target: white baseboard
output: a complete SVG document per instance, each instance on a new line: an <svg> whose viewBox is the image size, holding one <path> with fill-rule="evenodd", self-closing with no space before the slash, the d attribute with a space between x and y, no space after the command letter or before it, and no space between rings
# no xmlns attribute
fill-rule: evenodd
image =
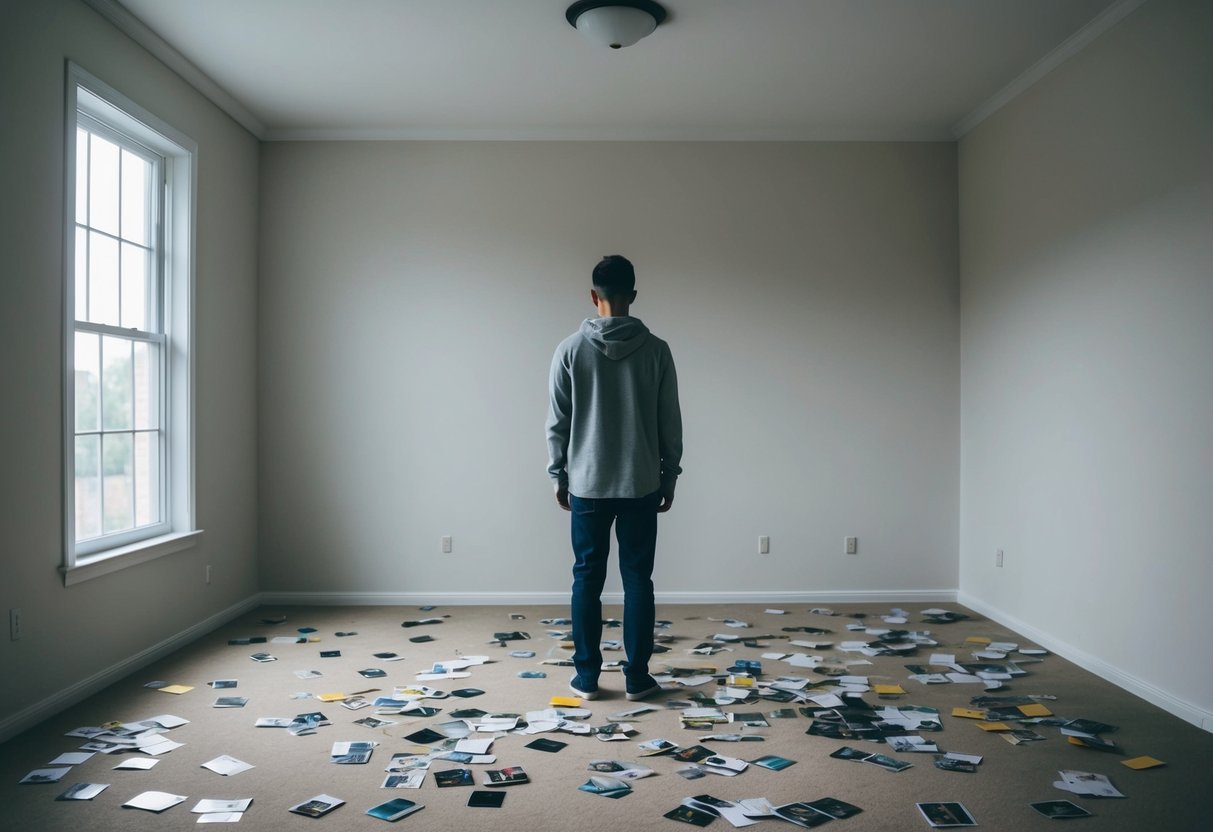
<svg viewBox="0 0 1213 832"><path fill-rule="evenodd" d="M264 606L290 605L345 606L501 605L506 606L539 605L568 606L569 592L537 592L403 593L381 592L289 592L263 592L260 597ZM956 589L936 589L932 590L822 591L656 592L656 599L659 604L797 604L820 605L846 603L925 603L956 602ZM620 592L603 593L602 600L608 604L621 604L624 598Z"/></svg>
<svg viewBox="0 0 1213 832"><path fill-rule="evenodd" d="M964 592L958 594L958 603L980 613L1030 639L1043 647L1094 674L1186 721L1213 733L1213 712L1183 700L1152 684L1030 625Z"/></svg>
<svg viewBox="0 0 1213 832"><path fill-rule="evenodd" d="M90 696L131 673L195 641L199 638L260 605L260 595L253 595L160 642L12 715L0 719L0 744L9 739Z"/></svg>

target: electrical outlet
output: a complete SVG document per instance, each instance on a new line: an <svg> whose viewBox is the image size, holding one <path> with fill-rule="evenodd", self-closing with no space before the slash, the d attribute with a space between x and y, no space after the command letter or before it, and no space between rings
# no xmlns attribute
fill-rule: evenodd
<svg viewBox="0 0 1213 832"><path fill-rule="evenodd" d="M997 549L995 555L995 566L1001 569L1004 565L1004 551L1001 549Z"/></svg>
<svg viewBox="0 0 1213 832"><path fill-rule="evenodd" d="M854 555L858 554L857 537L845 537L845 553L849 555Z"/></svg>
<svg viewBox="0 0 1213 832"><path fill-rule="evenodd" d="M769 554L770 548L770 541L769 536L759 536L759 554Z"/></svg>
<svg viewBox="0 0 1213 832"><path fill-rule="evenodd" d="M21 639L23 632L22 612L20 608L12 608L10 611L10 639L14 641Z"/></svg>
<svg viewBox="0 0 1213 832"><path fill-rule="evenodd" d="M443 536L441 539L441 549L442 553L451 553L453 550L453 542L451 536Z"/></svg>

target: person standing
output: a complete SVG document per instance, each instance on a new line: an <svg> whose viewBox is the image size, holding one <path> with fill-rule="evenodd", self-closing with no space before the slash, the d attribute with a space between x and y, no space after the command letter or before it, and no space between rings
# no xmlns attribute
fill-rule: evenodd
<svg viewBox="0 0 1213 832"><path fill-rule="evenodd" d="M612 525L615 531L624 596L625 698L643 700L662 690L649 673L655 622L655 605L652 579L657 535L657 515L671 509L682 456L682 427L675 368L669 345L628 312L637 295L633 264L621 255L604 257L593 269L590 298L598 313L557 346L550 369L548 419L549 476L553 481L558 505L571 513L571 537L574 558L571 609L575 673L568 686L583 699L598 698L602 628L601 595L606 575Z"/></svg>

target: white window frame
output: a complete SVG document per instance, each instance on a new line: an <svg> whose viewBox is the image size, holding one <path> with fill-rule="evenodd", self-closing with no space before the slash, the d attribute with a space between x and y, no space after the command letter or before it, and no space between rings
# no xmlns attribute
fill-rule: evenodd
<svg viewBox="0 0 1213 832"><path fill-rule="evenodd" d="M195 196L197 143L80 67L68 61L66 99L64 281L64 558L62 572L67 586L192 547L202 532L194 526L193 352L192 348ZM159 299L154 315L159 319L162 344L159 381L164 392L161 427L165 434L160 463L162 467L161 522L156 525L108 535L78 544L75 539L75 336L77 329L75 289L76 205L76 138L78 124L94 132L117 134L161 158L159 200L162 204L163 225L157 232ZM89 323L86 331L132 336L131 331Z"/></svg>

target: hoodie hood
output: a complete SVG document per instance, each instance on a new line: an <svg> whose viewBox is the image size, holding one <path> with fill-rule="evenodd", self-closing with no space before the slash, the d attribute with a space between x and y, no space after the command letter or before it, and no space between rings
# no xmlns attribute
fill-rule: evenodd
<svg viewBox="0 0 1213 832"><path fill-rule="evenodd" d="M628 316L610 317L590 318L583 321L580 330L581 335L608 358L614 360L623 359L637 350L648 340L650 332L640 319Z"/></svg>

